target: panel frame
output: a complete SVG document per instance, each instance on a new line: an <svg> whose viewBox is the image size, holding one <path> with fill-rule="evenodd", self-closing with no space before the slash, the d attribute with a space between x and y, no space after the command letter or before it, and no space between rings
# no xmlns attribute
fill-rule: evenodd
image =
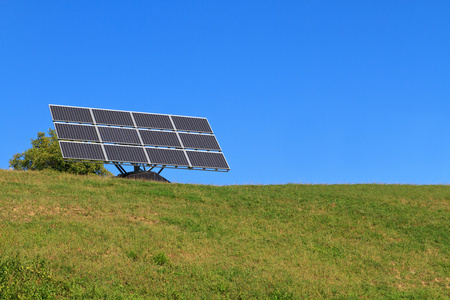
<svg viewBox="0 0 450 300"><path fill-rule="evenodd" d="M100 145L104 156L105 160L76 159L64 157L64 160L73 161L80 161L97 163L102 162L106 164L137 165L147 166L152 169L156 167L207 171L228 172L230 168L227 160L207 118L190 116L141 112L119 110L62 105L49 104L52 120L54 124L60 123L65 124L86 124L95 128L99 141L95 141L89 142L77 140L63 139L58 138L59 143L62 141L75 141L71 143L88 143ZM119 161L113 161L109 158L105 149L105 145L111 145L131 147L142 148L148 163L139 163ZM183 152L189 166L165 165L152 163L146 149L148 148L165 149ZM107 142L103 140L99 130L100 127L114 127L134 130L137 134L140 144L131 144ZM228 169L221 168L201 167L193 166L189 158L188 151L193 152L202 152L221 153L226 162ZM83 123L72 121L65 121L55 120L51 108L53 106L75 108L85 109L89 110L93 122ZM140 131L144 129L153 131L174 132L181 147L148 145L144 143ZM199 149L187 148L183 143L180 134L196 134L214 137L219 149L211 149L197 148ZM132 126L112 124L98 123L92 110L112 111L115 112L128 113L132 121ZM173 129L150 127L152 128L138 126L134 117L134 113L167 116L171 123ZM182 129L178 129L175 125L173 117L183 117L197 119L204 119L212 132L198 131L190 131Z"/></svg>

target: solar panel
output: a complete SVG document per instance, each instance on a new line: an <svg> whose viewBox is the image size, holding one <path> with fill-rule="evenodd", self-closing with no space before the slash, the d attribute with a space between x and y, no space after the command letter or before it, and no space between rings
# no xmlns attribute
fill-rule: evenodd
<svg viewBox="0 0 450 300"><path fill-rule="evenodd" d="M146 148L147 153L152 164L168 165L181 166L190 166L185 155L184 151L180 150L165 149L153 148Z"/></svg>
<svg viewBox="0 0 450 300"><path fill-rule="evenodd" d="M98 129L103 142L109 143L128 144L133 144L140 145L141 143L137 131L134 129L123 128L111 127L98 126Z"/></svg>
<svg viewBox="0 0 450 300"><path fill-rule="evenodd" d="M184 131L200 132L209 133L213 133L211 128L206 118L201 118L187 117L181 116L172 116L172 119L177 130Z"/></svg>
<svg viewBox="0 0 450 300"><path fill-rule="evenodd" d="M139 147L126 146L118 145L104 145L105 151L107 156L110 161L126 162L135 163L143 163L147 164L149 163L145 155L143 148Z"/></svg>
<svg viewBox="0 0 450 300"><path fill-rule="evenodd" d="M219 145L215 137L216 136L211 135L197 134L179 133L179 135L183 144L184 148L196 149L215 150L219 151L221 150Z"/></svg>
<svg viewBox="0 0 450 300"><path fill-rule="evenodd" d="M162 115L143 113L136 113L132 112L133 116L136 123L137 127L144 128L165 129L174 130L174 128L171 121L169 116L167 115Z"/></svg>
<svg viewBox="0 0 450 300"><path fill-rule="evenodd" d="M174 132L161 131L145 130L139 130L144 145L170 147L181 148L181 145L176 133Z"/></svg>
<svg viewBox="0 0 450 300"><path fill-rule="evenodd" d="M134 127L134 123L130 112L121 111L117 111L98 109L92 109L93 114L96 122L98 124L112 125L121 126Z"/></svg>
<svg viewBox="0 0 450 300"><path fill-rule="evenodd" d="M224 156L216 138L206 118L191 117L159 114L102 109L54 105L49 105L50 109L64 159L90 161L102 161L106 163L113 163L119 168L119 164L154 167L170 167L217 171L228 171L230 168Z"/></svg>
<svg viewBox="0 0 450 300"><path fill-rule="evenodd" d="M55 123L55 127L57 135L59 139L68 140L91 141L98 142L100 141L95 127L90 125L67 124L65 123Z"/></svg>
<svg viewBox="0 0 450 300"><path fill-rule="evenodd" d="M228 163L227 163L223 154L222 153L214 152L187 151L186 152L193 167L209 168L220 169L229 169Z"/></svg>
<svg viewBox="0 0 450 300"><path fill-rule="evenodd" d="M93 123L92 117L90 113L89 109L85 108L62 106L50 105L51 114L54 121L72 122L79 123Z"/></svg>
<svg viewBox="0 0 450 300"><path fill-rule="evenodd" d="M86 143L74 142L70 142L60 141L60 147L62 152L63 158L71 159L90 160L95 160L106 161L102 150L102 146L100 144Z"/></svg>

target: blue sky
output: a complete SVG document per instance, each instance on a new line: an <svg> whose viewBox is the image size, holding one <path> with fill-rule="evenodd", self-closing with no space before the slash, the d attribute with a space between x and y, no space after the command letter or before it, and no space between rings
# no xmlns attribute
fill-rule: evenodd
<svg viewBox="0 0 450 300"><path fill-rule="evenodd" d="M161 175L174 182L217 184L348 183L385 183L438 184L450 182L450 1L112 1L0 1L0 84L2 143L0 150L0 168L6 169L13 154L26 150L37 133L53 127L48 104L55 104L207 117L232 169L227 173L174 170L164 170Z"/></svg>

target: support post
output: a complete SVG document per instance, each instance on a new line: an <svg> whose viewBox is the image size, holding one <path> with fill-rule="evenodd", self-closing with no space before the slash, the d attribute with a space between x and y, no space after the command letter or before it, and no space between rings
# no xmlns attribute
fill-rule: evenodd
<svg viewBox="0 0 450 300"><path fill-rule="evenodd" d="M114 163L114 164L121 174L125 174L126 172L124 168L120 165L116 163Z"/></svg>

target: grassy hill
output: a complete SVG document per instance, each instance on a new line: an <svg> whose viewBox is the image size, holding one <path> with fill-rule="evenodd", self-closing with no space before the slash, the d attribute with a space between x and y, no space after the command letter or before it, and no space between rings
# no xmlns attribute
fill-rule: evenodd
<svg viewBox="0 0 450 300"><path fill-rule="evenodd" d="M110 178L71 175L52 172L23 172L0 170L0 299L35 298L178 299L264 299L333 298L340 299L381 298L450 299L450 186L368 185L323 185L213 186L157 183Z"/></svg>

